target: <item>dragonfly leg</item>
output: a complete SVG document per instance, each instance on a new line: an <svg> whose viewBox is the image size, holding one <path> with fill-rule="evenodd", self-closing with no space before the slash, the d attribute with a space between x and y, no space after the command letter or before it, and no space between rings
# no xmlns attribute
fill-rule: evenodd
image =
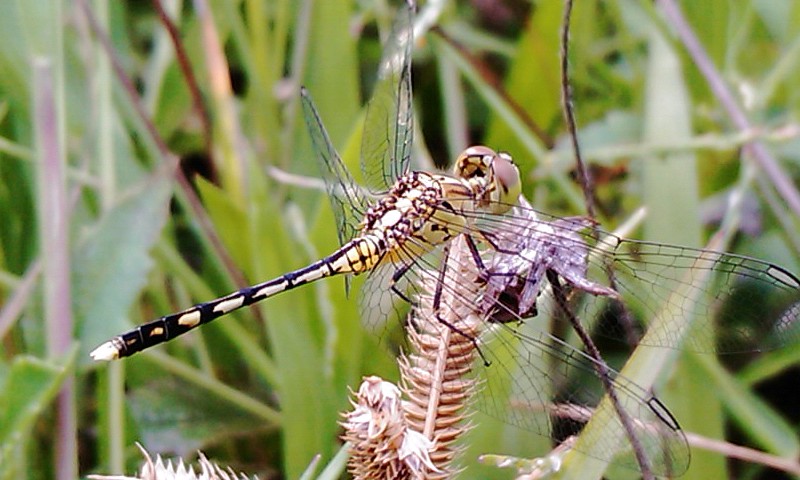
<svg viewBox="0 0 800 480"><path fill-rule="evenodd" d="M439 271L439 277L437 281L433 299L433 310L435 313L437 321L444 325L453 332L458 334L469 340L473 345L483 361L484 365L488 367L492 364L485 355L479 345L476 337L464 331L452 323L441 316L441 308L442 294L445 282L445 277L447 269L449 254L449 246L444 249L443 259ZM467 244L472 246L470 250L475 246L470 241L470 237L466 235ZM474 252L477 253L477 248Z"/></svg>
<svg viewBox="0 0 800 480"><path fill-rule="evenodd" d="M403 265L395 271L392 275L390 285L390 290L400 298L411 305L415 307L415 303L403 292L397 287L397 282L404 276L405 276L413 265L413 263Z"/></svg>
<svg viewBox="0 0 800 480"><path fill-rule="evenodd" d="M500 246L500 242L493 233L481 231L480 234L481 239L487 243L492 249L501 253L506 253L508 254L515 253L504 249Z"/></svg>
<svg viewBox="0 0 800 480"><path fill-rule="evenodd" d="M469 235L465 235L465 238L467 246L477 270L479 273L479 277L484 283L488 283L492 276L507 276L512 277L518 275L514 272L491 272L484 263L473 237Z"/></svg>
<svg viewBox="0 0 800 480"><path fill-rule="evenodd" d="M488 273L488 271L481 257L474 239L471 235L465 235L466 243L471 255L474 262L477 268L481 274Z"/></svg>

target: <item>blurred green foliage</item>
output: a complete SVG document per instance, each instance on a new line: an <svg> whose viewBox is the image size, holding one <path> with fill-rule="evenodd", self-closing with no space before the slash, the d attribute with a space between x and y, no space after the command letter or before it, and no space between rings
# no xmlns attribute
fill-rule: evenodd
<svg viewBox="0 0 800 480"><path fill-rule="evenodd" d="M322 191L282 180L272 169L313 177L317 172L298 104L300 84L309 87L332 139L348 165L357 170L362 113L396 6L387 2L253 0L196 2L165 1L203 103L199 109L171 39L151 2L59 1L5 1L0 18L0 387L0 478L55 478L70 462L79 474L132 472L142 459L133 442L142 442L149 451L192 457L198 448L219 462L264 478L298 478L318 453L324 466L338 451L338 413L348 407L348 393L366 373L396 378L392 355L361 327L356 300L346 298L342 281L332 280L290 292L149 352L110 366L91 364L86 353L107 338L153 318L306 265L337 247L334 222ZM798 270L798 220L741 148L746 140L760 139L795 184L799 170L800 3L765 0L680 2L688 21L754 128L740 133L658 10L650 2L620 1L578 2L573 17L570 62L581 145L595 175L600 218L611 230L644 204L650 213L640 234L651 240L704 244L723 218L740 225L727 247ZM443 166L468 143L483 143L512 153L524 172L526 194L538 208L556 214L585 213L562 118L559 81L559 36L562 2L502 2L431 2L420 6L441 32L425 31L415 46L416 161ZM797 458L796 404L784 398L781 382L796 382L797 355L774 351L728 372L713 359L682 359L660 376L659 392L686 429L725 439L734 424L732 440ZM475 429L465 438L464 478L507 478L511 473L473 464L477 454L496 453L532 457L546 452L548 441L475 415ZM727 478L757 478L763 467L748 464L728 465L720 454L696 451L688 478ZM53 435L58 422L52 398L64 385L73 385L66 437L77 439L74 446ZM50 64L56 115L43 117L33 105L43 98L36 61ZM63 170L54 177L66 191L59 205L46 194L59 185L42 182L47 147L54 147ZM66 220L67 239L42 236L45 218ZM51 342L54 336L79 349L77 360ZM53 252L68 252L69 272L54 266ZM724 200L733 191L745 200L732 212ZM94 22L109 40L105 47L93 27ZM40 137L54 121L56 136ZM67 286L72 303L57 300ZM760 384L771 396L756 396ZM124 85L115 63L131 83ZM68 455L58 464L55 451ZM25 392L27 403L11 393Z"/></svg>

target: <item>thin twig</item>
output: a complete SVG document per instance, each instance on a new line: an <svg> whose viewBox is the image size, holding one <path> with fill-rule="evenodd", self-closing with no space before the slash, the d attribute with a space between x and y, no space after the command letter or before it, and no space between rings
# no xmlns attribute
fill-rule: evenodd
<svg viewBox="0 0 800 480"><path fill-rule="evenodd" d="M63 141L64 116L61 107L61 89L56 87L57 72L53 65L52 57L35 56L32 63L33 81L33 114L35 149L38 160L38 191L40 244L42 249L43 287L42 301L45 319L47 355L51 358L63 357L69 350L73 341L74 320L71 307L70 252L68 244L70 219L64 170L66 162ZM75 380L74 375L68 375L60 386L56 401L55 428L52 434L56 473L54 478L61 479L74 478L77 472L77 440L74 435L77 430Z"/></svg>
<svg viewBox="0 0 800 480"><path fill-rule="evenodd" d="M632 420L623 407L614 387L608 367L590 336L570 309L564 290L558 278L558 273L548 269L547 278L551 285L555 300L560 312L564 314L586 347L589 356L596 360L593 364L596 372L602 383L613 408L621 423L632 448L645 480L655 480L650 462L639 439L636 435Z"/></svg>
<svg viewBox="0 0 800 480"><path fill-rule="evenodd" d="M579 178L583 193L588 216L593 219L597 216L595 214L593 184L590 173L582 157L578 137L572 97L572 90L569 75L569 42L572 6L572 0L566 0L561 25L561 45L560 64L562 109L572 145Z"/></svg>
<svg viewBox="0 0 800 480"><path fill-rule="evenodd" d="M796 475L800 476L800 463L795 459L789 459L770 454L757 450L706 437L695 433L686 432L686 437L692 447L701 448L709 451L721 453L728 458L735 458L749 462L763 465L774 469L781 470Z"/></svg>
<svg viewBox="0 0 800 480"><path fill-rule="evenodd" d="M561 58L560 67L561 71L562 107L574 153L574 157L583 193L588 216L594 220L595 213L593 183L590 172L582 157L578 136L572 96L572 90L569 75L569 44L571 17L573 0L566 0L561 24ZM645 479L654 478L649 461L639 440L636 436L630 418L621 405L617 396L606 365L593 341L580 322L569 310L555 274L548 273L556 297L559 301L573 328L582 340L590 356L596 360L596 369L608 396L625 430ZM632 315L619 301L622 313L620 317L625 327L626 336L629 344L634 345L634 340ZM605 269L611 287L616 290L616 281L612 270L607 265ZM592 236L598 237L598 231L592 228Z"/></svg>
<svg viewBox="0 0 800 480"><path fill-rule="evenodd" d="M16 319L20 316L35 289L38 280L42 272L42 260L39 258L30 263L24 275L11 296L5 300L5 303L0 310L0 341L4 338Z"/></svg>
<svg viewBox="0 0 800 480"><path fill-rule="evenodd" d="M742 131L751 131L752 125L744 112L734 98L732 94L683 15L681 10L674 0L658 0L658 4L665 16L671 23L679 39L708 83L711 89L727 112L736 128ZM744 145L743 149L750 155L769 178L776 189L788 204L796 216L800 217L800 193L792 183L791 178L780 166L763 143L758 140Z"/></svg>
<svg viewBox="0 0 800 480"><path fill-rule="evenodd" d="M154 0L152 2L161 22L165 28L172 42L178 64L185 80L193 103L193 106L201 120L206 154L209 158L213 157L213 140L210 116L199 87L198 83L187 54L181 37L176 26L165 10L161 0ZM211 168L215 168L215 161L210 161Z"/></svg>

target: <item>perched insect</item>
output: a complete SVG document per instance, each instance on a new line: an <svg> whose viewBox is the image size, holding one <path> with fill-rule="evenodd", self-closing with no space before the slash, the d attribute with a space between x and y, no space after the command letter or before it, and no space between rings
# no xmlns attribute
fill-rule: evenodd
<svg viewBox="0 0 800 480"><path fill-rule="evenodd" d="M487 320L486 332L474 340L486 365L476 368L485 375L485 399L476 401L479 408L512 424L560 440L575 430L554 418L570 409L572 423L584 423L602 391L574 380L606 370L622 407L636 429L631 434L642 444L649 466L655 474L678 475L688 467L689 455L687 443L675 419L660 401L592 356L586 355L550 333L530 329L525 319L535 316L546 318L620 316L628 322L610 322L617 327L595 329L595 334L618 340L630 338L631 331L646 330L645 321L660 316L659 330L644 336L647 345L708 351L709 339L717 339L714 350L729 352L772 348L798 340L800 281L784 268L740 255L624 239L598 230L587 218L557 218L535 211L521 196L521 177L510 156L480 145L468 148L456 160L451 176L410 170L413 125L411 75L412 22L410 13L400 16L383 57L374 95L369 105L362 145L362 171L366 189L357 184L332 146L308 93L302 90L302 102L309 131L319 158L336 218L341 247L327 257L282 276L160 318L115 337L96 348L90 355L98 361L125 357L171 339L240 308L328 276L368 273L374 280L361 298L371 323L388 315L385 284L393 296L413 303L420 284L435 277L440 291L458 295L459 269L442 266L442 251L457 237L465 238L472 251L462 266L480 272L480 296L468 300ZM763 315L740 322L740 315L726 306L730 299L761 305ZM618 441L597 439L601 447L590 454L606 459L613 459L619 449ZM447 326L463 334L458 321ZM690 325L695 336L688 338L683 333Z"/></svg>

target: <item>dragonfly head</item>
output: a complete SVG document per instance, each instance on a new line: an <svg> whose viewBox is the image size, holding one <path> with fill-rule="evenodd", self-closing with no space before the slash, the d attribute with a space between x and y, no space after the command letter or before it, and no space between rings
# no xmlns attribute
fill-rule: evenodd
<svg viewBox="0 0 800 480"><path fill-rule="evenodd" d="M485 146L472 146L463 151L456 161L453 172L455 176L471 182L481 181L486 189L486 195L484 201L488 203L488 209L493 213L505 213L516 203L521 191L521 180L519 170L508 153L502 152L498 153Z"/></svg>

